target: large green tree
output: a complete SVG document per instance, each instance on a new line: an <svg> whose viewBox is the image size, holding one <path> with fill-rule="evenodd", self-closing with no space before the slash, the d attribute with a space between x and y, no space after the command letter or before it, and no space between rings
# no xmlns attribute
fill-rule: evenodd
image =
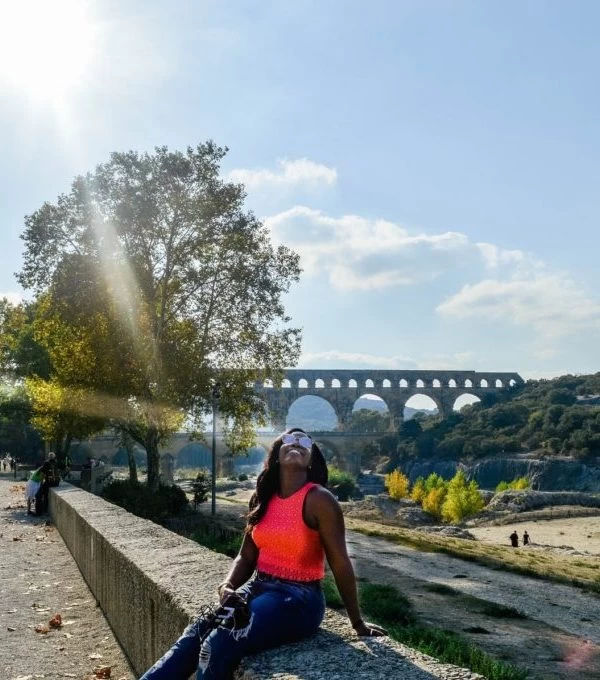
<svg viewBox="0 0 600 680"><path fill-rule="evenodd" d="M26 217L24 265L18 277L22 285L45 297L44 324L37 338L49 350L62 386L89 390L107 409L106 413L145 448L148 454L148 483L156 488L159 478L158 443L186 418L198 420L211 408L211 385L217 380L221 386L219 410L233 433L248 435L244 423L260 414L262 404L253 397L251 381L270 377L280 368L296 363L301 333L290 325L281 299L300 275L298 255L283 246L273 247L266 227L244 208L245 192L243 186L221 180L218 170L227 150L208 142L182 152L171 152L162 146L153 153L115 153L93 172L75 179L70 191Z"/></svg>

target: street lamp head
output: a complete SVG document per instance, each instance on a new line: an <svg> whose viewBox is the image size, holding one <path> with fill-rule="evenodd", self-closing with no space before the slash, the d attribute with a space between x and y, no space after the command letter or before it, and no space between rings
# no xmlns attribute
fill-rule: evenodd
<svg viewBox="0 0 600 680"><path fill-rule="evenodd" d="M211 395L213 400L217 400L219 399L221 395L220 388L220 383L215 381L212 385L211 390Z"/></svg>

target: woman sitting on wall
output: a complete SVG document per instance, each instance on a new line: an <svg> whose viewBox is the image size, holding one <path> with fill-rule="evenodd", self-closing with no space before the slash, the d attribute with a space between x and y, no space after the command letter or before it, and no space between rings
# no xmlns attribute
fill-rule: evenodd
<svg viewBox="0 0 600 680"><path fill-rule="evenodd" d="M326 488L328 474L324 458L319 448L304 431L294 428L279 436L274 442L258 479L256 491L251 500L244 540L225 580L218 588L221 607L214 612L200 617L186 629L174 645L140 680L185 680L197 670L197 680L228 680L243 656L300 640L316 632L324 616L325 604L321 584L326 556L353 627L359 636L377 636L386 634L381 627L363 622L359 609L355 577L346 547L343 515L336 499Z"/></svg>

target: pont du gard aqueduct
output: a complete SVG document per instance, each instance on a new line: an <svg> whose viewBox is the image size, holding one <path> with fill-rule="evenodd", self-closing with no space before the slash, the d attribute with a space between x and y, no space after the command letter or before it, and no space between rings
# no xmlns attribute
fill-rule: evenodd
<svg viewBox="0 0 600 680"><path fill-rule="evenodd" d="M256 383L254 389L258 397L264 401L275 433L285 430L289 409L300 397L315 396L324 399L331 405L337 417L337 426L333 431L313 433L318 444L326 451L335 455L339 463L355 473L360 469L360 451L363 445L379 435L348 431L354 405L362 395L374 395L382 399L388 407L390 418L390 429L395 430L403 420L404 408L413 395L427 395L435 404L439 413L445 416L452 412L457 399L462 395L472 395L480 399L487 395L509 390L524 383L520 374L511 372L479 372L464 370L382 370L290 369L284 371L280 384ZM188 433L177 433L161 446L161 455L181 464L181 455L187 447L200 445L191 443ZM96 456L106 456L110 461L118 449L118 441L112 437L97 437L87 443ZM230 471L233 464L221 433L217 433L217 459L221 474ZM257 433L257 445L266 452L273 439L273 431ZM204 445L200 465L210 467L209 449Z"/></svg>

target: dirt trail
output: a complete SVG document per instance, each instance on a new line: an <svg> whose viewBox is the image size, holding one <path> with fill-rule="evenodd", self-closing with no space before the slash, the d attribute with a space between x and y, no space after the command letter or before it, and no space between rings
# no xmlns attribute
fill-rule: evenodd
<svg viewBox="0 0 600 680"><path fill-rule="evenodd" d="M438 553L425 553L355 532L348 531L348 545L358 576L373 582L394 585L410 600L421 619L434 625L461 633L495 657L526 667L539 678L591 680L600 676L600 597L570 586L553 583L483 566ZM522 619L488 603L513 608L526 615Z"/></svg>
<svg viewBox="0 0 600 680"><path fill-rule="evenodd" d="M37 677L52 680L71 678L86 680L94 678L94 669L101 666L112 666L111 678L115 680L133 680L135 677L113 633L81 575L66 545L47 517L39 518L27 515L23 497L24 484L15 482L3 474L0 481L0 676L4 680L32 680ZM56 612L61 614L63 626L44 633L35 632L35 626L46 625Z"/></svg>

